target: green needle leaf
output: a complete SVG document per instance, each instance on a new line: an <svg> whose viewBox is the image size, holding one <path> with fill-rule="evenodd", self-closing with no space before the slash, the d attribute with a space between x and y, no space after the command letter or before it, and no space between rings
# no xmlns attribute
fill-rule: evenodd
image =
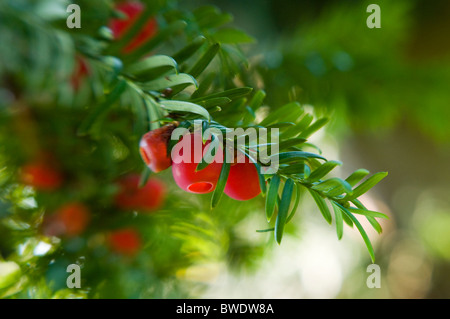
<svg viewBox="0 0 450 319"><path fill-rule="evenodd" d="M223 106L230 103L232 100L226 97L216 97L218 98L214 98L200 101L196 102L196 104L200 105L208 109L209 108L219 106Z"/></svg>
<svg viewBox="0 0 450 319"><path fill-rule="evenodd" d="M369 171L365 169L358 169L349 176L346 180L349 184L353 187L361 180L369 174Z"/></svg>
<svg viewBox="0 0 450 319"><path fill-rule="evenodd" d="M366 218L372 226L377 232L379 234L383 233L382 232L382 228L378 221L375 218L371 216L366 216Z"/></svg>
<svg viewBox="0 0 450 319"><path fill-rule="evenodd" d="M187 72L195 78L196 78L203 72L212 60L216 55L220 48L220 44L216 43L212 45L211 45L208 49L192 68Z"/></svg>
<svg viewBox="0 0 450 319"><path fill-rule="evenodd" d="M216 187L212 195L211 202L211 208L215 208L223 194L223 192L225 188L229 173L231 165L231 164L226 161L224 161L222 167ZM226 155L224 151L224 160L226 157Z"/></svg>
<svg viewBox="0 0 450 319"><path fill-rule="evenodd" d="M279 143L279 149L282 150L305 143L307 139L303 138L292 138L290 139L284 140Z"/></svg>
<svg viewBox="0 0 450 319"><path fill-rule="evenodd" d="M85 119L81 124L78 130L77 134L81 136L87 135L99 118L105 114L112 106L116 101L118 101L121 95L125 90L127 86L126 82L123 80L119 80L119 81L109 94L106 97L103 103L102 103L97 107L93 110L91 112Z"/></svg>
<svg viewBox="0 0 450 319"><path fill-rule="evenodd" d="M264 175L261 172L261 168L262 168L260 164L256 162L252 159L253 163L256 167L259 179L260 187L262 196L264 197L266 194L266 183Z"/></svg>
<svg viewBox="0 0 450 319"><path fill-rule="evenodd" d="M299 184L295 183L296 194L296 198L292 209L290 213L287 218L286 223L286 224L292 219L295 214L298 207L300 201L300 197L301 193L300 186Z"/></svg>
<svg viewBox="0 0 450 319"><path fill-rule="evenodd" d="M327 197L333 197L339 195L343 193L352 194L353 191L350 185L345 181L339 178L333 177L335 178L331 178L319 183L312 186L312 189L322 192L324 192Z"/></svg>
<svg viewBox="0 0 450 319"><path fill-rule="evenodd" d="M366 217L369 222L377 232L377 233L381 234L382 232L382 228L378 221L373 217L369 216L366 216ZM360 209L364 210L368 210L367 209L358 199L353 199L351 202L357 207Z"/></svg>
<svg viewBox="0 0 450 319"><path fill-rule="evenodd" d="M268 219L269 222L273 215L277 201L278 195L278 191L280 183L280 179L278 175L274 175L271 179L269 184L269 188L267 194L265 206L267 221Z"/></svg>
<svg viewBox="0 0 450 319"><path fill-rule="evenodd" d="M348 195L345 199L351 200L357 198L365 193L378 183L388 175L388 173L386 172L380 172L373 175L369 178L363 182L353 190L353 194L352 195Z"/></svg>
<svg viewBox="0 0 450 319"><path fill-rule="evenodd" d="M298 119L304 112L303 108L301 106L298 102L291 102L273 111L271 111L267 117L258 124L264 127L268 125L276 122L285 121L290 121Z"/></svg>
<svg viewBox="0 0 450 319"><path fill-rule="evenodd" d="M192 113L200 115L205 118L209 121L210 120L210 116L207 110L200 106L196 104L188 102L183 101L167 100L163 100L165 101L160 101L160 103L161 107L170 112L185 112Z"/></svg>
<svg viewBox="0 0 450 319"><path fill-rule="evenodd" d="M360 233L366 245L368 250L371 257L372 263L375 263L375 256L373 247L367 234L362 226L359 222L353 215L353 214L340 204L336 203L341 209L344 213L344 214L348 216L356 226Z"/></svg>
<svg viewBox="0 0 450 319"><path fill-rule="evenodd" d="M331 224L332 222L332 217L328 207L324 198L318 193L315 190L308 188L308 190L312 196L316 203L322 215L327 222L327 223Z"/></svg>
<svg viewBox="0 0 450 319"><path fill-rule="evenodd" d="M337 236L339 240L342 239L343 233L343 214L339 206L333 201L331 201L332 206L335 214L335 219Z"/></svg>
<svg viewBox="0 0 450 319"><path fill-rule="evenodd" d="M159 91L163 90L167 88L171 88L177 92L172 93L173 95L179 92L188 86L193 85L197 89L198 85L196 81L191 75L183 73L178 74L172 74L167 76L161 77L155 80L139 84L140 87L144 90L155 91Z"/></svg>
<svg viewBox="0 0 450 319"><path fill-rule="evenodd" d="M190 100L190 102L196 103L200 101L207 101L207 100L221 97L225 97L231 100L234 100L240 98L249 94L253 89L249 87L242 87L240 88L235 88L231 89L221 92L211 94Z"/></svg>
<svg viewBox="0 0 450 319"><path fill-rule="evenodd" d="M319 180L326 175L337 166L342 165L342 163L338 161L327 161L318 168L311 172L310 176L308 178L308 182L313 183Z"/></svg>
<svg viewBox="0 0 450 319"><path fill-rule="evenodd" d="M321 159L326 161L326 159L320 155L308 152L300 151L290 151L288 152L284 152L272 155L273 159L274 158L278 157L280 163L285 163L294 162L300 160L306 160L310 158L316 158Z"/></svg>
<svg viewBox="0 0 450 319"><path fill-rule="evenodd" d="M249 103L249 107L253 110L255 110L261 106L266 96L266 95L265 91L261 90L258 90L253 96Z"/></svg>
<svg viewBox="0 0 450 319"><path fill-rule="evenodd" d="M177 65L176 61L172 58L168 56L162 55L156 55L147 58L141 61L135 63L125 69L125 72L128 73L135 78L141 81L147 81L155 78L160 75L165 73L171 70L177 71Z"/></svg>
<svg viewBox="0 0 450 319"><path fill-rule="evenodd" d="M276 241L280 244L282 239L284 229L288 213L291 201L293 191L294 183L292 179L287 179L284 186L279 207L278 212L277 218L275 224L275 233L274 233Z"/></svg>
<svg viewBox="0 0 450 319"><path fill-rule="evenodd" d="M388 216L384 214L379 212L356 208L348 207L350 208L346 208L351 212L357 214L371 217L376 218L376 217L380 218L389 219L389 217Z"/></svg>
<svg viewBox="0 0 450 319"><path fill-rule="evenodd" d="M307 138L324 126L329 120L328 118L320 118L303 131L299 136L300 137Z"/></svg>

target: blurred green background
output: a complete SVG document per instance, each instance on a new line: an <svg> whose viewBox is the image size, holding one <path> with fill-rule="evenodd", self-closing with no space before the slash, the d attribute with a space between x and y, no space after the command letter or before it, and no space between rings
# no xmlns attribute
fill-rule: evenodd
<svg viewBox="0 0 450 319"><path fill-rule="evenodd" d="M35 298L64 297L165 298L193 297L200 298L450 298L450 292L450 39L450 5L449 1L401 0L392 1L310 0L223 0L207 1L180 1L178 5L188 10L210 3L234 16L234 24L254 37L257 42L243 46L249 60L249 82L256 88L263 88L267 94L265 102L269 105L281 105L293 98L317 113L330 116L331 122L311 140L321 147L324 156L342 161L344 165L336 173L345 177L354 169L365 168L372 172L389 171L389 176L361 199L369 209L387 214L391 219L382 222L383 234L369 232L381 272L381 288L369 289L366 284L370 260L363 242L355 229L345 228L343 240L338 241L334 229L324 222L313 203L305 196L280 246L275 244L272 235L254 232L266 226L262 199L241 203L225 198L213 215L208 211L209 197L187 195L175 187L168 172L160 175L168 183L170 198L160 212L142 220L137 216L116 219L114 223L139 224L148 243L135 261L111 255L102 248L91 249L89 254L80 257L76 246L95 247L101 236L92 235L86 242L74 240L67 242L66 252L55 259L35 252L40 240L29 236L13 253L9 250L15 240L5 234L23 232L22 224L10 220L0 228L0 252L15 254L20 262L32 265L12 288L3 283L10 291L4 295ZM87 286L96 286L97 291L64 289L65 265L75 259L86 268ZM381 29L370 29L366 26L367 6L375 2L381 7ZM73 112L55 114L44 108L41 114L55 127L48 127L51 134L57 131L58 117L64 115L67 123L77 122ZM37 209L26 199L30 194L19 188L15 198L23 212ZM113 173L103 172L95 187L102 187L104 181L110 182ZM61 154L71 153L70 146L62 143ZM0 218L7 218L8 204L0 202L4 206ZM9 92L2 90L3 101L7 101ZM0 177L5 178L9 173L0 168ZM81 163L69 161L69 166L78 167ZM107 158L110 154L101 150L97 153ZM6 138L10 132L6 129L0 133ZM89 167L94 172L104 168ZM89 149L91 141L83 141ZM104 194L112 190L105 187Z"/></svg>
<svg viewBox="0 0 450 319"><path fill-rule="evenodd" d="M264 81L269 105L294 95L301 103L312 105L316 111L331 114L332 121L318 139L327 146L323 154L333 154L345 163L342 171L364 167L372 172L385 170L390 173L386 180L368 193L366 200L373 209L389 214L391 219L383 224L384 230L382 235L371 234L382 275L381 289L370 289L365 286L367 259L357 254L359 241L352 233L346 233L342 242L337 242L330 231L321 221L309 220L309 210L300 208L301 227L290 243L285 242L274 252L277 256L253 277L244 279L256 296L284 297L391 298L450 298L450 292L450 167L450 42L448 35L450 28L450 3L446 1L328 1L279 1L223 0L214 3L235 16L235 23L255 37L258 43L248 49L253 59L261 62L256 71ZM372 3L379 4L381 11L381 29L370 29L366 26L367 6ZM245 296L236 287L241 281L229 283L225 280L220 284L235 296ZM277 267L284 267L282 271L270 272ZM214 287L211 294L220 298ZM271 285L264 281L271 278Z"/></svg>

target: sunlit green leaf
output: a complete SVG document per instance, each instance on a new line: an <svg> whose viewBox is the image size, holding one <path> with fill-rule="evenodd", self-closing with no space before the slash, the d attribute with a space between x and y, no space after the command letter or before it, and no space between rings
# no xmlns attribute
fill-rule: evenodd
<svg viewBox="0 0 450 319"><path fill-rule="evenodd" d="M365 216L366 218L375 230L380 234L382 233L382 228L380 224L374 217L370 216ZM368 210L367 209L358 199L353 199L351 202L357 207L360 209L364 210Z"/></svg>
<svg viewBox="0 0 450 319"><path fill-rule="evenodd" d="M382 213L374 211L356 208L350 207L346 209L348 209L351 212L357 214L371 217L376 218L376 217L381 218L388 219L390 218L386 215Z"/></svg>
<svg viewBox="0 0 450 319"><path fill-rule="evenodd" d="M300 145L304 143L305 143L306 139L302 138L292 138L290 139L282 140L279 144L279 150L283 150L291 147Z"/></svg>
<svg viewBox="0 0 450 319"><path fill-rule="evenodd" d="M369 174L369 171L365 169L358 169L349 176L346 180L350 185L354 186L361 180Z"/></svg>
<svg viewBox="0 0 450 319"><path fill-rule="evenodd" d="M363 182L353 190L353 195L349 195L345 198L350 200L352 199L357 198L365 193L387 176L389 174L386 172L380 172L373 175L369 178Z"/></svg>
<svg viewBox="0 0 450 319"><path fill-rule="evenodd" d="M255 110L261 106L266 96L266 95L265 91L261 90L258 90L253 96L251 99L249 103L249 107L254 110Z"/></svg>
<svg viewBox="0 0 450 319"><path fill-rule="evenodd" d="M326 175L337 166L342 165L342 163L338 161L328 161L324 163L320 166L320 167L311 172L310 177L309 175L308 181L312 183L317 181L319 180Z"/></svg>
<svg viewBox="0 0 450 319"><path fill-rule="evenodd" d="M300 137L307 138L324 126L329 120L328 118L320 118L303 131L302 132L299 136Z"/></svg>
<svg viewBox="0 0 450 319"><path fill-rule="evenodd" d="M291 127L295 125L295 123L291 122L277 122L279 123L274 123L267 126L266 128L275 128L282 129ZM263 127L259 125L258 125L258 127Z"/></svg>
<svg viewBox="0 0 450 319"><path fill-rule="evenodd" d="M290 128L282 133L281 138L285 139L298 136L300 138L299 134L303 132L309 125L312 121L313 119L313 115L306 113L302 118L294 127Z"/></svg>
<svg viewBox="0 0 450 319"><path fill-rule="evenodd" d="M340 204L336 203L347 217L349 217L356 226L360 233L365 243L371 257L372 263L375 263L375 256L373 247L367 234L364 229L360 223L353 215L353 214Z"/></svg>
<svg viewBox="0 0 450 319"><path fill-rule="evenodd" d="M270 112L267 117L262 120L259 124L264 127L270 124L277 122L288 121L288 122L293 121L300 117L304 111L300 104L297 102L291 102L275 110Z"/></svg>
<svg viewBox="0 0 450 319"><path fill-rule="evenodd" d="M4 262L0 261L0 289L5 288L11 285L17 281L20 277L21 273L21 270L18 264L14 262L10 261Z"/></svg>
<svg viewBox="0 0 450 319"><path fill-rule="evenodd" d="M343 233L343 214L339 206L333 201L331 201L332 206L335 214L335 219L337 236L339 240L342 239Z"/></svg>
<svg viewBox="0 0 450 319"><path fill-rule="evenodd" d="M339 195L343 193L351 194L353 190L352 189L350 185L345 181L339 178L331 178L319 183L312 186L312 188L319 191L324 192L327 196L332 197ZM313 174L312 172L311 175Z"/></svg>

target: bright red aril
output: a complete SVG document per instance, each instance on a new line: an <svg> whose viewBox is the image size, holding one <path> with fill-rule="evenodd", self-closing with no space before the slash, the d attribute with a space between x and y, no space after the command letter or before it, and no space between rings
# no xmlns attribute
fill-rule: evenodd
<svg viewBox="0 0 450 319"><path fill-rule="evenodd" d="M175 127L172 123L151 131L142 136L139 145L139 149L141 156L143 160L146 164L153 172L157 173L166 169L171 166L172 162L170 155L167 152L168 143L172 132Z"/></svg>
<svg viewBox="0 0 450 319"><path fill-rule="evenodd" d="M244 163L235 163L231 164L230 170L227 182L224 191L225 194L234 199L243 201L251 199L255 197L261 193L259 177L256 167L246 156Z"/></svg>
<svg viewBox="0 0 450 319"><path fill-rule="evenodd" d="M173 177L178 186L182 189L188 192L202 194L211 192L215 189L222 167L222 163L218 162L219 152L215 156L213 161L204 168L198 171L196 171L198 164L201 162L202 154L208 150L210 146L210 139L203 145L201 133L191 133L183 136L181 140L177 143L184 143L181 145L184 145L178 153L174 151L172 169ZM190 149L190 156L183 156L183 151L189 151L184 148L189 147ZM196 149L195 145L200 145L202 146ZM200 154L195 152L201 152Z"/></svg>

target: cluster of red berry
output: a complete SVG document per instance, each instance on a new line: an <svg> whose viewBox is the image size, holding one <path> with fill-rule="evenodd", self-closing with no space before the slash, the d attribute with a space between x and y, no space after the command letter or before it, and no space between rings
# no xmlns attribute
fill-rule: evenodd
<svg viewBox="0 0 450 319"><path fill-rule="evenodd" d="M165 186L161 180L154 178L149 179L143 187L139 187L140 175L136 174L129 174L120 179L117 183L119 189L114 198L113 202L117 208L126 211L152 212L160 208L164 202L166 191ZM91 211L87 205L78 201L73 201L64 204L55 210L51 215L47 215L44 221L42 231L47 236L58 236L72 237L81 235L88 226L91 219ZM23 183L32 187L38 191L46 192L56 190L61 187L64 181L63 174L48 162L42 161L36 161L23 166L21 170L20 179ZM141 246L140 237L138 231L132 228L125 228L112 231L107 234L106 238L109 245L114 251L127 255L133 255L138 251Z"/></svg>
<svg viewBox="0 0 450 319"><path fill-rule="evenodd" d="M171 166L173 177L177 185L182 189L188 192L201 194L213 192L219 179L223 163L219 158L219 154L203 169L197 171L197 167L201 160L192 150L189 156L184 157L182 147L179 153L174 153L173 158L168 151L168 145L171 134L175 126L172 123L146 133L140 140L140 149L141 157L149 168L154 172L159 172L168 168ZM258 173L255 165L245 155L245 161L242 163L232 163L224 191L225 194L234 199L239 200L248 200L257 196L261 191ZM207 140L204 144L201 133L190 133L183 136L178 142L188 146L194 151L194 145L202 145L202 154L207 153L211 141Z"/></svg>
<svg viewBox="0 0 450 319"><path fill-rule="evenodd" d="M117 209L124 211L137 211L143 213L147 213L156 211L163 205L166 194L166 188L164 183L160 180L156 178L151 178L140 188L140 174L128 174L119 179L116 183L118 190L113 199L113 203ZM73 237L81 235L89 225L92 215L91 209L85 203L78 201L71 201L61 205L50 214L47 214L42 225L42 233L47 236L68 237ZM40 159L27 164L21 167L19 180L26 185L33 187L36 191L43 192L55 191L59 189L63 186L65 179L64 174L49 160ZM141 241L139 233L136 229L129 227L127 228L113 230L107 233L105 237L109 246L114 251L126 255L133 255L138 251L141 246Z"/></svg>

